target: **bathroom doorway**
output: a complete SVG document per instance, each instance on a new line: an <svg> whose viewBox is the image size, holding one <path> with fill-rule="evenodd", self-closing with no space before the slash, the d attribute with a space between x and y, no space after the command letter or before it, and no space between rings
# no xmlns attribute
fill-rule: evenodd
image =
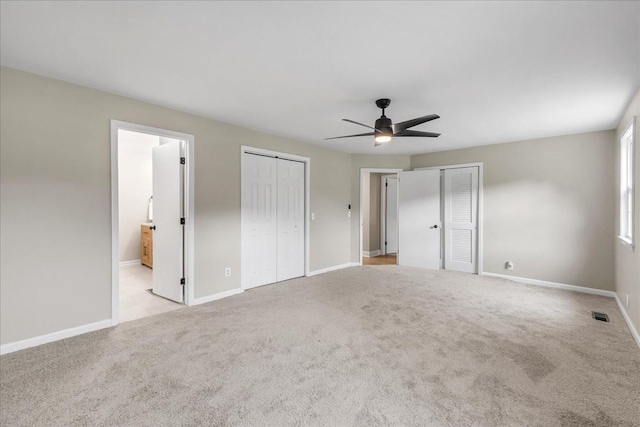
<svg viewBox="0 0 640 427"><path fill-rule="evenodd" d="M192 219L188 212L193 212L192 173L188 161L193 144L193 136L122 122L112 121L112 292L112 318L114 324L137 319L182 308L189 302L192 286L192 256Z"/></svg>

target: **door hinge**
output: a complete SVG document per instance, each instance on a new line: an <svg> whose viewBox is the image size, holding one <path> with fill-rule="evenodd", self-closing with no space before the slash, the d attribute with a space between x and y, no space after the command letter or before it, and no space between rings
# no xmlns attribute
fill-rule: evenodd
<svg viewBox="0 0 640 427"><path fill-rule="evenodd" d="M387 242L385 240L384 244L387 245Z"/></svg>
<svg viewBox="0 0 640 427"><path fill-rule="evenodd" d="M181 285L185 285L186 284L186 280L184 277L180 279L180 283Z"/></svg>
<svg viewBox="0 0 640 427"><path fill-rule="evenodd" d="M186 221L184 217L182 218L180 218L180 223L181 225L185 225L186 223Z"/></svg>
<svg viewBox="0 0 640 427"><path fill-rule="evenodd" d="M186 164L186 158L184 157L180 157L180 164L184 164L182 165Z"/></svg>
<svg viewBox="0 0 640 427"><path fill-rule="evenodd" d="M388 182L385 182L385 186L388 187Z"/></svg>

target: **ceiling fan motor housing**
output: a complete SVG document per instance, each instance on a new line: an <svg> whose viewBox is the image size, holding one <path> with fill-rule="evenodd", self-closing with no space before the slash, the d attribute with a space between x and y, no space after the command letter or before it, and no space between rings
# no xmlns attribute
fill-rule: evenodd
<svg viewBox="0 0 640 427"><path fill-rule="evenodd" d="M392 123L392 119L385 117L387 116L383 116L376 120L375 124L375 128L379 130L383 133L386 134L393 135Z"/></svg>

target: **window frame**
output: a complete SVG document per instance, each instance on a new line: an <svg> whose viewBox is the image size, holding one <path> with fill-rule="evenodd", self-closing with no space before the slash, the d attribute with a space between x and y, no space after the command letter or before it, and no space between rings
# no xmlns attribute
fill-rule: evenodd
<svg viewBox="0 0 640 427"><path fill-rule="evenodd" d="M620 164L619 185L619 215L618 238L621 243L630 248L633 252L635 244L634 234L636 234L635 213L635 171L636 167L635 163L636 137L637 130L636 125L636 117L634 116L629 124L626 126L619 139L620 154L619 155Z"/></svg>

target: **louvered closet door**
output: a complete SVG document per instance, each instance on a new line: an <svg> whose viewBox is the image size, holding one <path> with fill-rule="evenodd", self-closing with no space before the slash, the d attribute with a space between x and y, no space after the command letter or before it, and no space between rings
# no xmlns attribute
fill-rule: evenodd
<svg viewBox="0 0 640 427"><path fill-rule="evenodd" d="M444 249L444 269L473 273L477 273L477 223L478 201L478 167L456 169L444 169Z"/></svg>
<svg viewBox="0 0 640 427"><path fill-rule="evenodd" d="M276 198L277 184L277 159L268 157L244 153L242 168L242 195L241 208L242 238L242 287L246 289L275 282L277 269L276 260L277 202Z"/></svg>
<svg viewBox="0 0 640 427"><path fill-rule="evenodd" d="M286 280L304 275L304 163L290 160L278 159L278 176L277 197L278 201L277 220L277 281Z"/></svg>

